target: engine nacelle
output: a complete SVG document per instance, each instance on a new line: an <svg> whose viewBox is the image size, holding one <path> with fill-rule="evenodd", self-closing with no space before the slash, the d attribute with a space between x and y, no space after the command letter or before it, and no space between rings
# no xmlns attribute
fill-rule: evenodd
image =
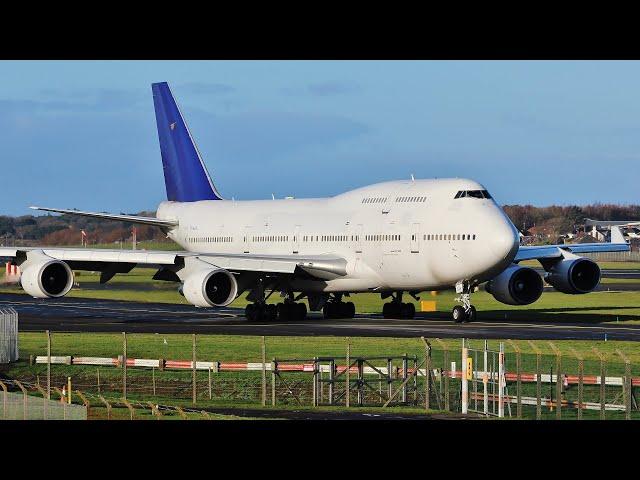
<svg viewBox="0 0 640 480"><path fill-rule="evenodd" d="M511 305L528 305L538 300L543 292L543 281L539 274L533 269L516 265L511 265L496 277L487 283L485 289L494 296L495 299L503 303Z"/></svg>
<svg viewBox="0 0 640 480"><path fill-rule="evenodd" d="M225 269L220 269L208 270L204 269L193 272L186 278L182 287L182 293L189 302L194 305L200 307L209 307L213 306L220 307L228 305L237 297L238 291L238 285L235 276Z"/></svg>
<svg viewBox="0 0 640 480"><path fill-rule="evenodd" d="M554 264L549 268L544 280L558 291L568 294L582 294L591 292L598 286L601 276L600 268L596 262L586 258L576 257L578 258L564 258Z"/></svg>
<svg viewBox="0 0 640 480"><path fill-rule="evenodd" d="M39 258L36 260L29 260L21 265L22 272L20 280L22 287L27 293L36 298L56 298L64 296L71 290L74 280L73 272L65 262L54 259L49 260Z"/></svg>

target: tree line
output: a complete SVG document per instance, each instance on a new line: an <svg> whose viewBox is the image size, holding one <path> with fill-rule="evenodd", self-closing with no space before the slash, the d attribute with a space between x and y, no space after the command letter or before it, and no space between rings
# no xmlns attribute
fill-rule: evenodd
<svg viewBox="0 0 640 480"><path fill-rule="evenodd" d="M39 243L46 245L80 245L82 240L81 231L86 231L88 244L116 244L120 242L131 241L132 233L132 224L68 215L47 215L38 216L29 215L16 217L0 216L0 245L16 242ZM640 205L622 205L598 203L584 206L553 206L539 207L531 205L503 205L504 210L518 229L526 235L529 229L534 226L550 228L557 235L575 231L588 218L599 220L640 220ZM137 225L137 241L163 241L167 238L157 227ZM134 215L155 217L154 212L144 211Z"/></svg>

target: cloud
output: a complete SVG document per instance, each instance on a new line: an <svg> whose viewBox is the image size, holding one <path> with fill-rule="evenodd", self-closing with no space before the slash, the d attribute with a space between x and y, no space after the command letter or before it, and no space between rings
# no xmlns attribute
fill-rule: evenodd
<svg viewBox="0 0 640 480"><path fill-rule="evenodd" d="M217 83L207 83L191 82L177 85L177 88L181 91L197 94L214 95L226 94L231 93L236 91L235 87L227 84Z"/></svg>

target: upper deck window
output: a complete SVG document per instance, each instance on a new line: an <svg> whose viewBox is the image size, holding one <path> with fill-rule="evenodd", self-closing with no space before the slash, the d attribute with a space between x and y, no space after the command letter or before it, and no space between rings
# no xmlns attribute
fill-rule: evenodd
<svg viewBox="0 0 640 480"><path fill-rule="evenodd" d="M476 198L483 199L492 199L491 195L489 194L487 190L472 190L470 191L458 191L454 198L456 199L466 197Z"/></svg>

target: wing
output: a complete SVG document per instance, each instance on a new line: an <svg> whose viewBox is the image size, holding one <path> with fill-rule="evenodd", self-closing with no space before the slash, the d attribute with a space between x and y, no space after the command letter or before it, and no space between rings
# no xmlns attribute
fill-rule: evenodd
<svg viewBox="0 0 640 480"><path fill-rule="evenodd" d="M147 217L119 214L113 214L81 211L77 210L62 209L58 209L43 207L31 206L30 209L51 212L96 218L118 221L130 222L130 223L150 225L161 227L170 228L174 227L178 225L178 221L158 219L151 217Z"/></svg>
<svg viewBox="0 0 640 480"><path fill-rule="evenodd" d="M216 253L204 253L180 251L113 250L107 249L38 247L0 247L0 257L23 259L28 258L30 252L37 252L66 263L74 270L100 271L106 273L104 283L118 273L126 273L136 266L159 268L170 265L178 265L185 257L194 257L209 263L213 266L239 272L249 271L288 274L292 274L299 269L318 279L330 279L346 275L346 260L341 257L329 255L263 255Z"/></svg>
<svg viewBox="0 0 640 480"><path fill-rule="evenodd" d="M629 251L630 247L625 241L619 227L611 227L611 238L612 242L608 243L563 244L559 245L531 246L521 246L513 262L517 262L525 260L559 258L563 256L561 252L582 253L613 252L622 252Z"/></svg>

